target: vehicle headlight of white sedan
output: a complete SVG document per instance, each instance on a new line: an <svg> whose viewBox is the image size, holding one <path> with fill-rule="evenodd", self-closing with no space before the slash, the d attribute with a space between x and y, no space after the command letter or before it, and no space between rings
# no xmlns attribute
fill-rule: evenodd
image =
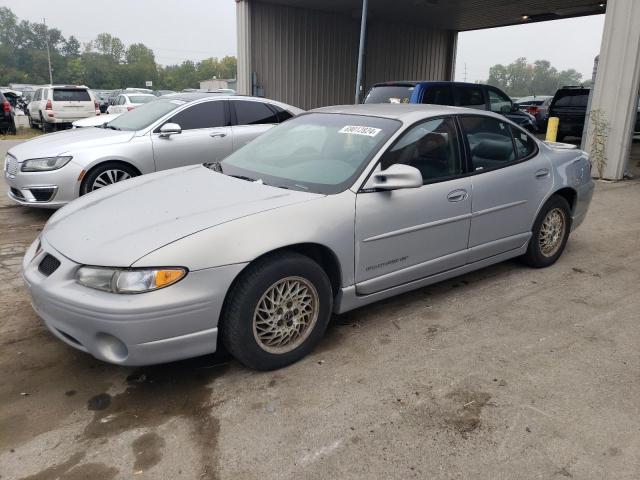
<svg viewBox="0 0 640 480"><path fill-rule="evenodd" d="M285 122L219 162L159 172L107 187L76 200L53 215L24 258L23 271L35 308L49 329L61 340L100 359L126 366L159 363L215 352L219 341L242 363L255 369L274 369L293 363L311 352L323 334L332 312L338 313L518 256L534 268L552 265L562 253L571 231L583 221L594 189L587 154L567 144L544 144L497 114L425 105L363 105L318 109Z"/></svg>

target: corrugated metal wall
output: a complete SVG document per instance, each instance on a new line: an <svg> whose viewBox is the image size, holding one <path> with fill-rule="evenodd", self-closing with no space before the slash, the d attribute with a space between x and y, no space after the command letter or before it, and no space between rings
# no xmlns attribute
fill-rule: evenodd
<svg viewBox="0 0 640 480"><path fill-rule="evenodd" d="M247 65L251 72L256 72L258 86L262 87L265 96L307 109L328 105L353 103L356 74L359 33L359 20L346 15L328 13L315 10L287 7L254 1L250 1L250 47L251 57ZM376 20L369 24L367 38L365 86L381 81L404 79L424 79L445 80L452 79L456 32L428 29L412 26L386 23Z"/></svg>
<svg viewBox="0 0 640 480"><path fill-rule="evenodd" d="M456 32L441 30L432 30L408 25L392 24L375 21L369 24L367 40L365 82L367 86L380 82L392 80L452 80L455 54Z"/></svg>
<svg viewBox="0 0 640 480"><path fill-rule="evenodd" d="M264 89L265 96L307 109L328 105L352 102L356 71L358 32L358 22L346 16L304 9L285 7L255 2L251 2L251 69L257 73L257 84Z"/></svg>

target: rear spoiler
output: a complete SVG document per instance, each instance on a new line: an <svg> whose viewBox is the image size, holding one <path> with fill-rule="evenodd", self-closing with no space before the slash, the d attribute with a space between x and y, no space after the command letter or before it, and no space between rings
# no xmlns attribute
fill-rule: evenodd
<svg viewBox="0 0 640 480"><path fill-rule="evenodd" d="M561 150L570 150L579 148L576 145L572 144L557 142L548 141L544 141L545 144L550 147L554 149Z"/></svg>

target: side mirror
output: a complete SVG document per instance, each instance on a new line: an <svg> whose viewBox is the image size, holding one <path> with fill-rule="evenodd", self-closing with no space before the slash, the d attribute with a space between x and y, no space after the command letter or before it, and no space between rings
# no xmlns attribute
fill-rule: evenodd
<svg viewBox="0 0 640 480"><path fill-rule="evenodd" d="M514 113L519 111L519 109L518 105L514 104L512 104L510 109L510 111ZM507 114L509 111L509 110L507 110Z"/></svg>
<svg viewBox="0 0 640 480"><path fill-rule="evenodd" d="M160 129L160 135L158 135L162 138L169 138L171 135L176 134L180 134L182 131L180 125L173 123L165 123Z"/></svg>
<svg viewBox="0 0 640 480"><path fill-rule="evenodd" d="M372 190L394 190L410 188L418 188L423 186L423 180L421 172L417 169L408 165L402 164L395 164L384 170L375 171L366 183L363 189Z"/></svg>

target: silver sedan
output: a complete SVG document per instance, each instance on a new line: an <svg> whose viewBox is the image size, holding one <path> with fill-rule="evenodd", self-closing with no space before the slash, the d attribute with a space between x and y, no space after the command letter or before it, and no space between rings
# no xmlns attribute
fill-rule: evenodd
<svg viewBox="0 0 640 480"><path fill-rule="evenodd" d="M221 341L240 362L254 369L275 369L297 361L312 350L324 332L332 312L338 313L515 257L534 267L549 267L560 257L570 234L584 219L594 190L587 154L566 144L544 144L498 114L446 107L419 105L362 105L319 109L293 119L273 129L217 164L192 166L144 176L86 195L54 214L24 257L23 272L37 312L57 338L102 360L124 365L159 363L214 352Z"/></svg>
<svg viewBox="0 0 640 480"><path fill-rule="evenodd" d="M203 93L187 93L161 97L117 117L101 122L102 116L95 117L102 128L82 128L45 135L11 148L5 158L5 179L9 187L8 194L15 202L33 207L58 208L81 195L139 175L192 164L218 161L275 125L303 111L298 108L267 99Z"/></svg>

